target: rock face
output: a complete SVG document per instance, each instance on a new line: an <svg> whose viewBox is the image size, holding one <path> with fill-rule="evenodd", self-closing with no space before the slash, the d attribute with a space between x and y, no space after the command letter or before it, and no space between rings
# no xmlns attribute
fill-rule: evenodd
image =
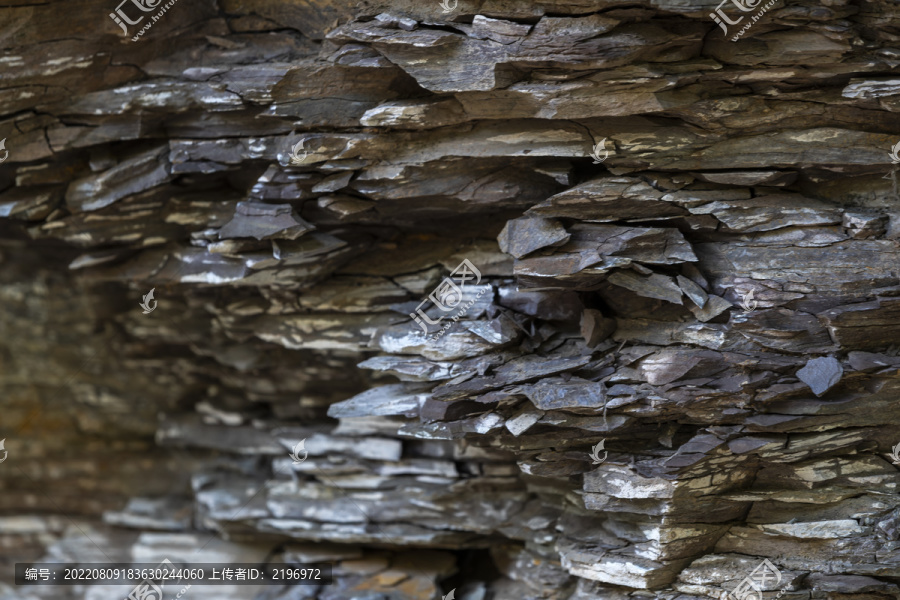
<svg viewBox="0 0 900 600"><path fill-rule="evenodd" d="M900 202L896 178L900 137L900 7L890 2L804 1L755 9L720 5L721 27L710 4L568 0L181 1L158 13L91 0L74 10L59 2L5 7L0 186L0 427L7 457L0 464L0 599L121 599L129 592L106 586L13 587L11 564L37 560L333 563L333 586L191 587L190 598L279 600L436 599L452 590L460 600L698 598L873 599L900 598Z"/></svg>

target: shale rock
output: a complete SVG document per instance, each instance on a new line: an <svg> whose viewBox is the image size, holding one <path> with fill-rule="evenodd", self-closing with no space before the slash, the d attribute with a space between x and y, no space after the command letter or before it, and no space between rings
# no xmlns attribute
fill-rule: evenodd
<svg viewBox="0 0 900 600"><path fill-rule="evenodd" d="M0 600L120 600L132 591L102 585L14 586L13 563L155 561L331 563L333 585L192 586L185 598L280 600L426 599L495 600L678 599L740 597L824 600L900 598L900 253L898 7L885 1L783 4L745 13L737 3L557 0L375 0L370 2L233 0L174 3L162 13L90 0L76 8L54 1L7 5L0 101L0 552Z"/></svg>

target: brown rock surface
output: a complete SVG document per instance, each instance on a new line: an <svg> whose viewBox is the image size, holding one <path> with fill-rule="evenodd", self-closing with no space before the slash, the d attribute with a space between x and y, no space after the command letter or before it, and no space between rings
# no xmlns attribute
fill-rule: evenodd
<svg viewBox="0 0 900 600"><path fill-rule="evenodd" d="M900 599L900 457L900 294L900 209L894 148L900 148L900 7L888 1L776 4L761 15L720 4L732 24L725 36L705 3L661 1L516 0L372 1L183 0L158 13L122 3L127 33L109 16L116 4L90 0L80 5L12 3L2 9L4 52L0 99L0 260L0 547L0 600L121 600L130 590L106 586L14 586L14 562L149 562L177 556L203 562L332 563L333 585L193 586L190 600L437 599L454 590L457 600L700 599L746 589L787 600ZM745 585L764 560L779 572L758 590Z"/></svg>

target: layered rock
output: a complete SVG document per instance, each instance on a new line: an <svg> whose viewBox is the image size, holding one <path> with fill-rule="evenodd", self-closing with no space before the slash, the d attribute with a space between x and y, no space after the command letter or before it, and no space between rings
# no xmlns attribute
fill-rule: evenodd
<svg viewBox="0 0 900 600"><path fill-rule="evenodd" d="M8 156L0 165L0 379L7 458L0 466L0 555L6 564L35 560L158 561L169 556L211 562L334 563L334 586L190 588L199 598L437 598L455 589L457 598L706 598L737 590L765 559L780 572L765 598L899 598L900 538L899 403L900 203L890 149L899 142L896 7L885 3L774 6L732 43L701 4L498 0L439 4L240 1L177 3L135 42L106 18L112 7L93 0L74 15L57 3L10 7L1 130ZM122 598L129 590L94 587L0 588L0 598Z"/></svg>

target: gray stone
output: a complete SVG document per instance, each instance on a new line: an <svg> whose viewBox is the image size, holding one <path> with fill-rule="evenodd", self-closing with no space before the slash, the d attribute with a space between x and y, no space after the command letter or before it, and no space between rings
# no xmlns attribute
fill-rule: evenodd
<svg viewBox="0 0 900 600"><path fill-rule="evenodd" d="M810 388L817 396L821 396L839 382L843 374L843 369L839 361L832 357L810 359L803 368L797 372L797 377L802 381L807 384Z"/></svg>

